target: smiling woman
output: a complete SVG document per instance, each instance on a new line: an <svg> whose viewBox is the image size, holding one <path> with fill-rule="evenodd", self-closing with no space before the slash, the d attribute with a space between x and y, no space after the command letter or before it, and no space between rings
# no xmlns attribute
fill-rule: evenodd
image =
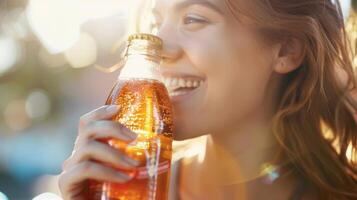
<svg viewBox="0 0 357 200"><path fill-rule="evenodd" d="M357 173L355 155L357 144L357 126L350 111L356 111L356 104L350 96L350 91L356 87L351 61L351 56L339 4L327 0L157 0L153 11L156 23L152 27L164 42L161 72L169 89L174 111L174 139L185 140L201 136L206 138L204 146L204 152L196 157L185 157L175 163L172 173L172 199L238 199L249 200L272 199L276 200L332 199L351 200L357 198ZM85 154L76 150L67 162L66 169L59 180L65 199L80 199L83 195L87 178L102 180L112 172L95 163L89 164L92 157L97 159L100 151L104 160L108 160L103 152L109 153L109 149L89 147L94 139L85 137L87 132L121 131L114 127L93 127L81 124L76 149L88 149ZM111 113L99 109L85 116L91 116L92 124L110 118ZM101 172L89 175L84 172L87 168ZM345 155L349 146L352 155L350 159ZM337 73L342 74L346 81L341 81Z"/></svg>

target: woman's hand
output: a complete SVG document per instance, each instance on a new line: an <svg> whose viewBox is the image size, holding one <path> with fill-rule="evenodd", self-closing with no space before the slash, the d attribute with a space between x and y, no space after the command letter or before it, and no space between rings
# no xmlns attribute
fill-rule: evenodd
<svg viewBox="0 0 357 200"><path fill-rule="evenodd" d="M78 136L76 140L72 154L63 164L63 171L59 178L59 186L64 200L82 200L86 199L85 195L88 183L88 179L92 179L102 181L118 182L123 183L133 178L128 175L120 172L101 163L106 163L112 166L127 169L133 168L140 163L130 158L123 153L98 140L108 138L115 138L127 142L131 142L136 138L136 134L131 131L121 124L117 122L110 121L109 119L119 111L118 106L113 105L111 106L104 106L82 116L79 123L79 127Z"/></svg>

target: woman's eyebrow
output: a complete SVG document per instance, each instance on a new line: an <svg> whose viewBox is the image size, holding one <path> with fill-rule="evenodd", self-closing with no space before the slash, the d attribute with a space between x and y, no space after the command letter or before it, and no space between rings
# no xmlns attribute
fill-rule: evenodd
<svg viewBox="0 0 357 200"><path fill-rule="evenodd" d="M192 5L201 5L210 8L215 11L221 14L223 14L223 11L216 5L211 2L210 2L206 0L185 0L178 3L174 6L176 10L181 10Z"/></svg>
<svg viewBox="0 0 357 200"><path fill-rule="evenodd" d="M184 0L177 3L173 5L174 10L181 10L190 6L195 5L199 5L207 7L219 13L219 14L223 14L223 11L216 5L206 0ZM155 13L160 13L157 7L152 10Z"/></svg>

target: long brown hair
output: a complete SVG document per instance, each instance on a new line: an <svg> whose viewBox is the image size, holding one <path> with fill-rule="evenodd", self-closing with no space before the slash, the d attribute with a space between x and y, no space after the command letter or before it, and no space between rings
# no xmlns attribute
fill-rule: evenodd
<svg viewBox="0 0 357 200"><path fill-rule="evenodd" d="M238 20L243 16L252 19L266 37L278 42L280 38L292 37L298 39L304 46L305 57L303 62L298 69L286 75L282 84L280 97L274 119L274 131L286 159L292 160L292 165L297 173L307 181L320 199L357 199L357 167L356 162L357 136L357 124L354 120L353 113L357 107L349 92L357 87L353 71L352 62L352 53L345 30L341 9L338 1L322 0L226 0L226 4ZM337 71L342 72L347 81L342 85L337 75ZM348 158L347 153L349 147L350 152L352 158ZM244 5L238 4L242 1ZM249 10L254 8L254 12Z"/></svg>

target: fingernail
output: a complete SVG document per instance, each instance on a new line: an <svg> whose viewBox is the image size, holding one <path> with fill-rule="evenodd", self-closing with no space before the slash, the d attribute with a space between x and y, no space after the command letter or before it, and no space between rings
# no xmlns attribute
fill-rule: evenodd
<svg viewBox="0 0 357 200"><path fill-rule="evenodd" d="M134 172L127 174L129 176L129 180L135 179L136 177L136 173Z"/></svg>
<svg viewBox="0 0 357 200"><path fill-rule="evenodd" d="M133 131L130 129L124 126L123 127L124 132L129 138L129 139L133 140L137 138L138 134Z"/></svg>
<svg viewBox="0 0 357 200"><path fill-rule="evenodd" d="M131 165L133 166L137 166L141 163L140 162L129 157L126 157L126 161Z"/></svg>
<svg viewBox="0 0 357 200"><path fill-rule="evenodd" d="M116 178L120 181L118 182L122 182L124 179L124 181L128 181L132 179L133 177L127 174L125 174L121 172L118 172Z"/></svg>
<svg viewBox="0 0 357 200"><path fill-rule="evenodd" d="M134 178L134 173L127 173L125 174L126 176L128 181Z"/></svg>
<svg viewBox="0 0 357 200"><path fill-rule="evenodd" d="M109 106L105 109L110 113L115 113L119 110L119 106L117 105L112 105L110 106Z"/></svg>
<svg viewBox="0 0 357 200"><path fill-rule="evenodd" d="M132 139L133 140L137 138L138 135L134 132L129 132L129 134L128 134L131 140Z"/></svg>

